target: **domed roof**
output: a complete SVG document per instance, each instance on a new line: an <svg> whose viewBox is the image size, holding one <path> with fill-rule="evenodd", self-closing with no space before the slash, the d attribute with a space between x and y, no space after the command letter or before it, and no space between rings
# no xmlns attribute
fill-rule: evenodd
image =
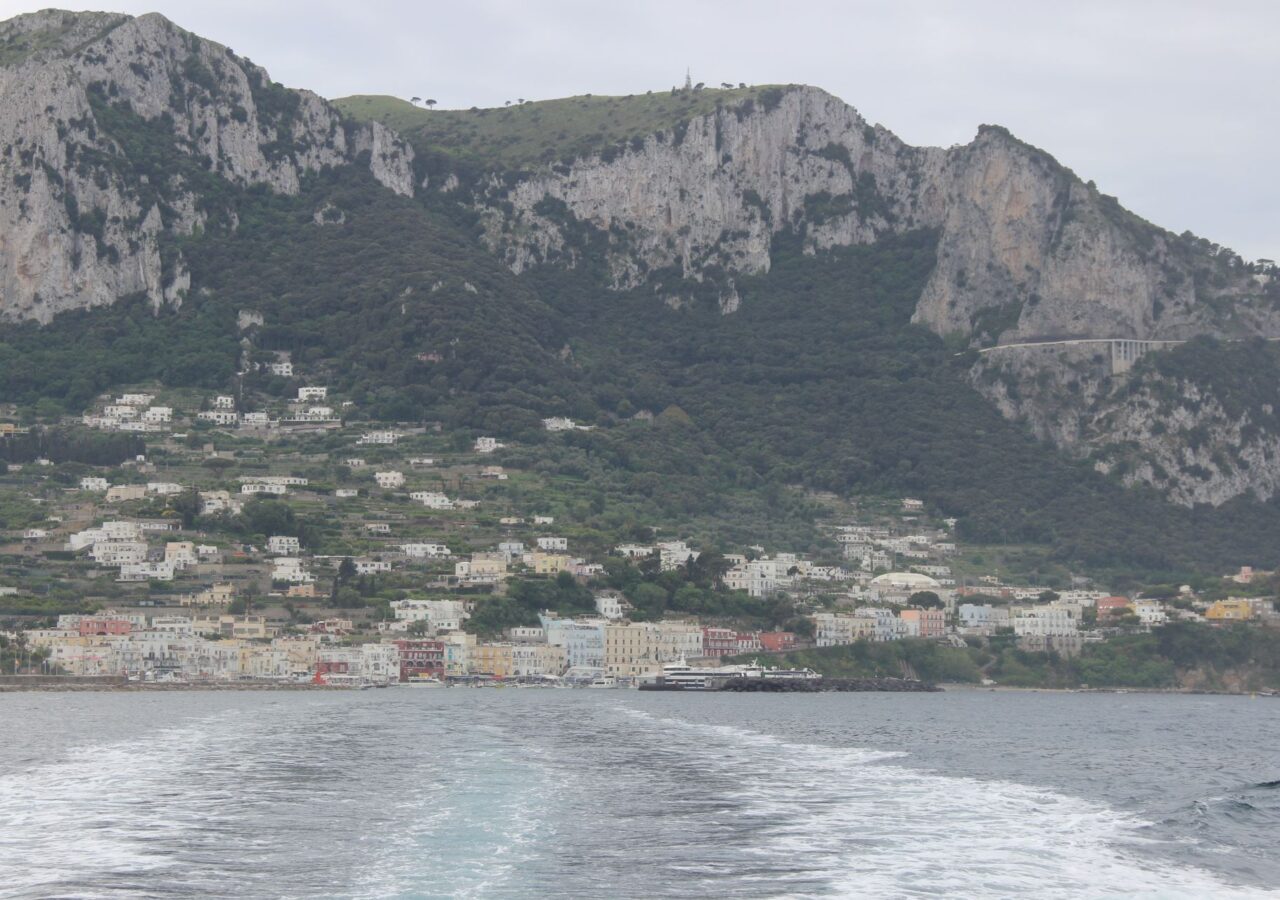
<svg viewBox="0 0 1280 900"><path fill-rule="evenodd" d="M884 587L917 590L926 590L940 587L940 583L933 578L923 574L907 572L891 572L876 577L871 580L870 585L874 587Z"/></svg>

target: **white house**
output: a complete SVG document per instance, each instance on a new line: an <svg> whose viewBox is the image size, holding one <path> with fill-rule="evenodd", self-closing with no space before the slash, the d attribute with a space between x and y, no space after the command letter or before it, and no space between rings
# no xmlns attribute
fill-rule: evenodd
<svg viewBox="0 0 1280 900"><path fill-rule="evenodd" d="M359 444L376 445L393 445L399 440L401 436L398 432L382 430L383 431L374 431L365 433L358 441Z"/></svg>
<svg viewBox="0 0 1280 900"><path fill-rule="evenodd" d="M314 577L303 568L302 561L295 557L282 557L273 559L272 581L295 583L314 583Z"/></svg>
<svg viewBox="0 0 1280 900"><path fill-rule="evenodd" d="M295 536L279 535L273 535L268 538L267 545L268 552L277 556L290 556L299 552L300 548L300 542L299 538Z"/></svg>
<svg viewBox="0 0 1280 900"><path fill-rule="evenodd" d="M568 544L567 538L561 537L547 536L536 538L536 544L540 550L549 551L558 551L567 550Z"/></svg>
<svg viewBox="0 0 1280 900"><path fill-rule="evenodd" d="M327 399L327 387L321 386L307 386L298 388L297 397L298 402L314 401Z"/></svg>
<svg viewBox="0 0 1280 900"><path fill-rule="evenodd" d="M259 494L267 494L281 496L287 494L287 486L283 484L269 483L258 482L260 483L247 483L242 485L239 492L246 495Z"/></svg>
<svg viewBox="0 0 1280 900"><path fill-rule="evenodd" d="M171 407L157 406L153 406L145 410L142 414L142 421L150 423L167 423L172 421L173 411Z"/></svg>
<svg viewBox="0 0 1280 900"><path fill-rule="evenodd" d="M474 448L475 452L483 454L489 454L504 446L493 437L482 436L475 440Z"/></svg>
<svg viewBox="0 0 1280 900"><path fill-rule="evenodd" d="M197 565L198 559L196 548L193 542L186 541L166 542L164 561L176 570L180 570Z"/></svg>
<svg viewBox="0 0 1280 900"><path fill-rule="evenodd" d="M219 395L214 398L213 403L214 409L223 410L235 410L235 397L227 395Z"/></svg>
<svg viewBox="0 0 1280 900"><path fill-rule="evenodd" d="M238 414L233 410L219 410L218 409L199 412L197 418L202 421L207 421L220 426L236 425L239 419Z"/></svg>
<svg viewBox="0 0 1280 900"><path fill-rule="evenodd" d="M403 473L399 471L384 471L375 473L375 479L378 485L384 489L395 489L403 486L405 482L405 477Z"/></svg>
<svg viewBox="0 0 1280 900"><path fill-rule="evenodd" d="M100 540L94 542L89 555L98 565L116 567L128 564L138 564L146 561L147 551L147 543L134 540Z"/></svg>
<svg viewBox="0 0 1280 900"><path fill-rule="evenodd" d="M400 545L400 550L409 558L442 558L450 556L450 551L446 544L439 543L409 543Z"/></svg>
<svg viewBox="0 0 1280 900"><path fill-rule="evenodd" d="M594 598L597 611L603 618L610 620L619 620L623 618L625 611L622 599L615 595L599 595Z"/></svg>
<svg viewBox="0 0 1280 900"><path fill-rule="evenodd" d="M357 489L346 488L344 489L340 488L335 490L335 497L340 499L353 498L359 496L359 490Z"/></svg>
<svg viewBox="0 0 1280 900"><path fill-rule="evenodd" d="M109 486L107 480L102 477L85 476L81 478L79 484L81 490L90 491L100 491L105 492Z"/></svg>
<svg viewBox="0 0 1280 900"><path fill-rule="evenodd" d="M454 508L454 503L444 494L439 492L419 491L410 493L410 499L422 502L424 506L430 509L445 510L449 510Z"/></svg>

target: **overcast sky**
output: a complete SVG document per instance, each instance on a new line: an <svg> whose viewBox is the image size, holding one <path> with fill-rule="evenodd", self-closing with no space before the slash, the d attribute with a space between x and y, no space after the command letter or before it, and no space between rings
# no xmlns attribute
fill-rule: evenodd
<svg viewBox="0 0 1280 900"><path fill-rule="evenodd" d="M1280 258L1280 182L1274 170L1280 136L1280 3L1269 0L1006 2L1002 0L939 0L760 2L521 0L361 0L216 0L100 0L68 8L108 8L131 13L159 11L187 29L227 45L267 68L278 81L333 97L362 92L431 97L443 107L500 105L509 98L542 99L582 93L623 94L670 88L691 67L695 82L809 83L829 90L911 143L945 146L969 141L980 123L997 123L1045 150L1139 214L1177 232L1188 229L1252 257ZM48 5L0 0L0 18Z"/></svg>

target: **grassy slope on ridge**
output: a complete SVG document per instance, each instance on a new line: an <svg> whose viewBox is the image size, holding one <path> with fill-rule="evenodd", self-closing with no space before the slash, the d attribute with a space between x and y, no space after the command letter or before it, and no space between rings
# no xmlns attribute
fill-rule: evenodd
<svg viewBox="0 0 1280 900"><path fill-rule="evenodd" d="M405 136L420 151L437 151L484 168L513 169L563 161L650 135L715 110L719 106L735 108L748 103L773 103L785 88L780 86L755 86L746 88L661 91L629 96L602 96L586 95L493 108L464 110L428 110L391 96L359 95L331 101L343 114L362 121L377 120Z"/></svg>

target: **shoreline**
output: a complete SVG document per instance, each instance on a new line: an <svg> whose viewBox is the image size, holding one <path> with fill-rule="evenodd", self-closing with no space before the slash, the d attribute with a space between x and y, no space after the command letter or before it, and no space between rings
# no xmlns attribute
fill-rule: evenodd
<svg viewBox="0 0 1280 900"><path fill-rule="evenodd" d="M23 693L114 693L220 691L361 691L361 686L321 684L298 682L249 681L241 682L126 682L116 679L93 681L58 682L41 678L41 683L0 683L0 694ZM985 686L962 683L938 683L930 690L815 690L802 693L919 693L980 692L1075 694L1126 694L1241 697L1280 699L1279 691L1240 691L1172 688L1046 688L992 685ZM716 691L711 693L796 693L796 691Z"/></svg>
<svg viewBox="0 0 1280 900"><path fill-rule="evenodd" d="M1179 688L1099 687L1063 688L990 685L977 685L965 683L938 683L946 691L1041 693L1076 694L1151 694L1279 698L1280 690L1244 691Z"/></svg>
<svg viewBox="0 0 1280 900"><path fill-rule="evenodd" d="M196 691L342 691L361 690L356 686L304 683L252 682L219 683L215 682L178 682L168 683L116 682L84 683L0 684L0 694L15 693L146 692L150 691L169 692Z"/></svg>

